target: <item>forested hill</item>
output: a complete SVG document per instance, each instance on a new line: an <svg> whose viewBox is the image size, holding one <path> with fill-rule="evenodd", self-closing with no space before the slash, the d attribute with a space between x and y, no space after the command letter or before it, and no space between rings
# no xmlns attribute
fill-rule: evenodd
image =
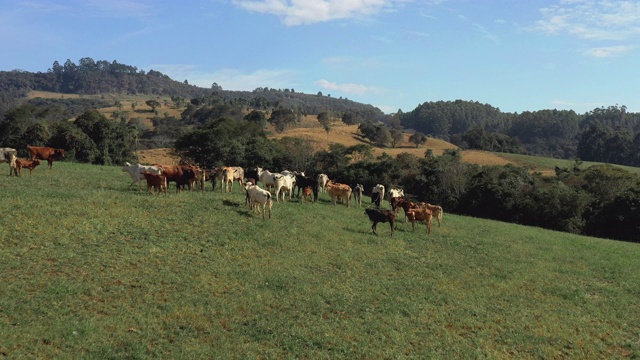
<svg viewBox="0 0 640 360"><path fill-rule="evenodd" d="M35 90L61 93L90 95L110 93L140 94L183 98L189 100L198 98L203 99L215 94L215 97L228 103L243 104L257 108L273 108L284 107L302 114L314 114L329 110L339 113L350 112L369 118L379 118L385 115L380 110L368 104L364 104L341 98L333 98L329 95L299 93L292 89L274 89L267 87L260 87L252 91L227 91L214 83L211 88L203 88L188 84L187 80L182 82L174 80L158 71L150 70L146 72L134 66L121 64L116 61L110 62L103 60L95 61L90 58L81 58L78 65L69 59L62 65L57 61L45 72L34 73L18 70L0 71L0 117L7 110L21 104L19 100L26 97L29 91Z"/></svg>

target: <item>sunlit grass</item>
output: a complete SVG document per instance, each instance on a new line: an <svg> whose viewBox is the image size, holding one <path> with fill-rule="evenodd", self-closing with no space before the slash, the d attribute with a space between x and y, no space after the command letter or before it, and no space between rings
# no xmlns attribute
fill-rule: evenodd
<svg viewBox="0 0 640 360"><path fill-rule="evenodd" d="M635 244L596 239L516 225L446 214L443 225L427 237L424 224L414 231L401 221L393 239L386 223L378 227L379 237L371 234L370 223L362 208L331 205L325 193L318 204L301 204L296 201L274 205L272 219L265 220L245 207L243 193L197 192L152 196L144 191L127 190L130 178L117 167L102 167L59 162L51 171L37 167L32 178L0 176L0 354L10 358L227 358L477 358L603 358L640 356L640 275L638 271L640 248Z"/></svg>

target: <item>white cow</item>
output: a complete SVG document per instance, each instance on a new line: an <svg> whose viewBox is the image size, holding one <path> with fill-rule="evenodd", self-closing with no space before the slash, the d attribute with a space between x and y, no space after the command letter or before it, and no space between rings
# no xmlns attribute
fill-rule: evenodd
<svg viewBox="0 0 640 360"><path fill-rule="evenodd" d="M384 185L378 184L372 188L372 202L377 193L379 196L379 202L375 205L380 208L383 206L383 201L385 193L385 189Z"/></svg>
<svg viewBox="0 0 640 360"><path fill-rule="evenodd" d="M279 202L279 195L282 190L282 197L283 203L285 200L285 192L289 191L290 200L292 199L292 195L295 184L295 175L290 175L276 174L274 178L275 180L275 193L276 201Z"/></svg>
<svg viewBox="0 0 640 360"><path fill-rule="evenodd" d="M279 174L273 173L268 170L263 170L258 179L263 185L266 189L270 191L270 188L273 187L275 188L275 176Z"/></svg>
<svg viewBox="0 0 640 360"><path fill-rule="evenodd" d="M389 197L390 199L396 197L404 197L404 194L403 189L390 189L389 192Z"/></svg>
<svg viewBox="0 0 640 360"><path fill-rule="evenodd" d="M317 176L318 187L318 191L320 192L324 192L326 191L326 187L329 180L328 176L327 175L322 173Z"/></svg>
<svg viewBox="0 0 640 360"><path fill-rule="evenodd" d="M4 148L0 148L0 162L6 162L10 164L10 176L14 174L17 176L17 174L15 171L16 167L16 163L15 162L17 158L17 150L12 148L6 147Z"/></svg>
<svg viewBox="0 0 640 360"><path fill-rule="evenodd" d="M134 165L127 162L125 164L122 168L122 172L127 172L130 176L133 182L129 186L129 188L135 184L140 182L140 180L145 179L143 173L148 172L155 175L159 175L163 173L163 169L158 166L152 166L142 165L138 163Z"/></svg>
<svg viewBox="0 0 640 360"><path fill-rule="evenodd" d="M255 212L256 208L261 213L264 220L267 208L269 212L269 218L271 218L271 210L273 204L271 198L271 193L268 191L260 188L256 185L250 185L248 182L245 186L245 190L247 191L247 195L250 200L250 206Z"/></svg>

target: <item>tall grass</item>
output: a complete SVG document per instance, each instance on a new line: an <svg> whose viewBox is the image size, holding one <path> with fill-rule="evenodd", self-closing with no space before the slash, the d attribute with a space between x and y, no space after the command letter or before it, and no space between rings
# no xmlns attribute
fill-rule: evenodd
<svg viewBox="0 0 640 360"><path fill-rule="evenodd" d="M55 162L53 170L37 167L32 177L12 178L0 173L0 354L10 358L333 358L607 358L640 356L640 247L636 244L603 240L444 213L444 225L427 236L424 224L414 231L401 220L393 239L387 223L378 225L379 236L371 235L371 224L361 208L332 205L325 193L316 204L301 204L296 200L274 205L272 219L264 220L244 207L244 195L236 186L232 194L210 191L152 196L144 191L128 190L129 177L118 168Z"/></svg>

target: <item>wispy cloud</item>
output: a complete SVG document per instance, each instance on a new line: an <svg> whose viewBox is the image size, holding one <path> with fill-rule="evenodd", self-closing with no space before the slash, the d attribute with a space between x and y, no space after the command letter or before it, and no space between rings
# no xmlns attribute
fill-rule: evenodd
<svg viewBox="0 0 640 360"><path fill-rule="evenodd" d="M550 35L566 34L589 40L630 40L640 37L640 2L634 1L600 0L563 0L557 5L539 9L543 19L538 20L534 25L527 29Z"/></svg>
<svg viewBox="0 0 640 360"><path fill-rule="evenodd" d="M383 11L390 11L406 2L406 0L232 0L233 4L241 8L251 11L279 16L285 25L292 26L324 22L341 19L346 19L364 17L374 15Z"/></svg>
<svg viewBox="0 0 640 360"><path fill-rule="evenodd" d="M288 88L295 87L298 82L298 72L286 69L260 69L252 72L246 73L236 69L223 69L213 72L206 72L199 70L196 66L188 64L158 64L149 66L149 69L153 69L161 72L178 81L187 80L190 84L208 88L215 82L227 90L251 91L259 87L282 88Z"/></svg>
<svg viewBox="0 0 640 360"><path fill-rule="evenodd" d="M322 79L315 82L315 84L327 90L334 91L338 91L347 94L351 94L362 95L366 93L379 93L383 91L382 88L352 83L344 83L340 84Z"/></svg>
<svg viewBox="0 0 640 360"><path fill-rule="evenodd" d="M585 53L590 56L600 58L606 58L615 57L621 55L630 51L635 48L633 46L623 45L618 46L600 47L588 49Z"/></svg>

